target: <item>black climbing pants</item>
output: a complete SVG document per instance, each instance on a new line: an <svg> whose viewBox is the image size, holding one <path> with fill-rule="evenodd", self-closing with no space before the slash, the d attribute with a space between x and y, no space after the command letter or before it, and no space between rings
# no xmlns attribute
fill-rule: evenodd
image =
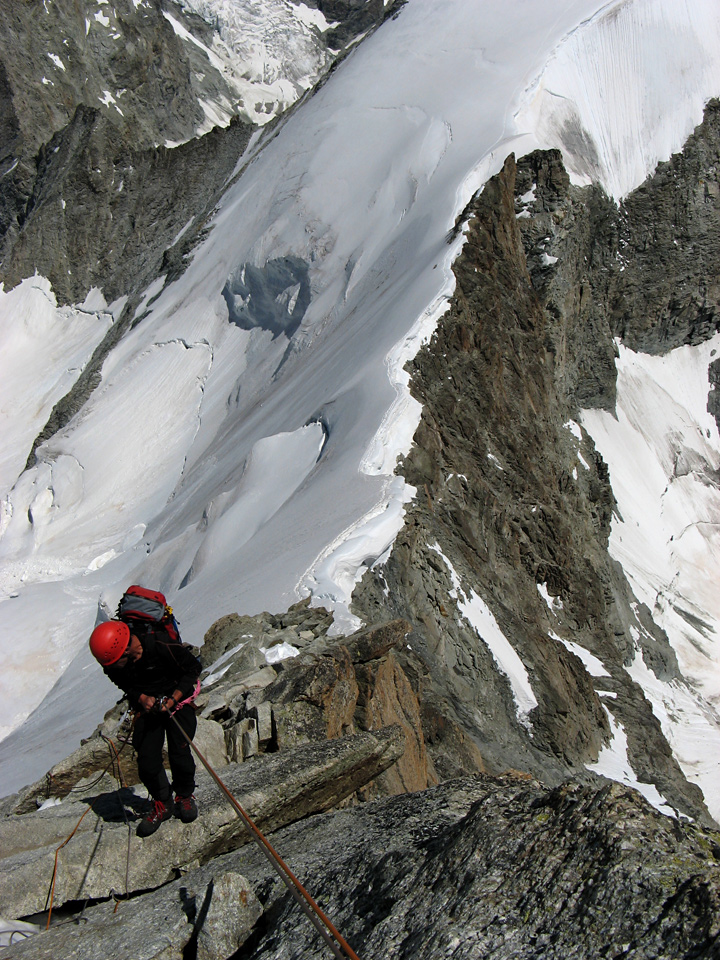
<svg viewBox="0 0 720 960"><path fill-rule="evenodd" d="M191 748L168 713L140 713L135 722L133 736L133 746L137 755L138 774L142 783L148 790L152 798L166 802L171 797L171 786L164 768L162 754L164 742L167 736L169 766L173 779L172 788L178 796L188 796L193 793L195 786L195 762ZM192 739L197 727L197 719L192 704L188 704L173 715L187 735Z"/></svg>

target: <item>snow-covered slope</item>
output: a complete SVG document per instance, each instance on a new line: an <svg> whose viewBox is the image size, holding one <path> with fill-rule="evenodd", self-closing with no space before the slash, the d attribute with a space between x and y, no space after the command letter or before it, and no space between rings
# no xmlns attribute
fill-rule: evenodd
<svg viewBox="0 0 720 960"><path fill-rule="evenodd" d="M677 151L701 119L703 101L718 94L720 76L717 51L720 46L720 21L714 0L627 0L621 3L607 3L592 20L569 34L556 48L541 75L522 101L513 119L521 132L530 131L529 140L562 148L567 168L577 183L600 182L609 194L619 199L640 184L658 163Z"/></svg>
<svg viewBox="0 0 720 960"><path fill-rule="evenodd" d="M720 598L717 588L717 573L720 560L720 491L717 478L720 465L720 438L714 418L707 412L708 365L720 346L720 335L700 345L681 347L662 357L637 354L619 345L617 416L600 411L584 411L583 422L608 466L617 505L610 544L611 555L621 562L639 602L646 604L656 622L664 628L677 655L681 671L688 683L660 679L647 667L639 649L628 671L644 690L686 776L702 787L714 817L720 816L720 765L717 760L720 749Z"/></svg>
<svg viewBox="0 0 720 960"><path fill-rule="evenodd" d="M198 48L236 94L237 102L207 99L201 101L207 120L197 133L204 132L216 124L227 125L235 111L255 124L263 125L278 116L309 89L330 64L333 56L318 39L331 27L321 11L300 3L291 3L286 0L265 0L261 3L244 0L181 0L180 5L184 11L197 15L214 26L211 45L205 44L187 30L177 18L166 10L164 14L181 40Z"/></svg>
<svg viewBox="0 0 720 960"><path fill-rule="evenodd" d="M148 316L123 339L105 362L101 385L78 416L38 450L39 464L20 476L15 465L23 462L37 428L29 423L7 468L0 543L0 618L5 667L0 688L0 730L9 733L36 707L59 676L59 687L2 757L6 791L44 771L66 740L85 730L113 697L87 654L86 641L100 606L111 612L127 582L144 581L166 591L177 609L185 638L195 643L222 613L284 608L306 590L341 613L357 573L388 549L402 519L402 502L413 492L390 476L397 454L408 443L417 410L403 400L398 358L413 352L452 290L450 266L462 239L448 243L448 231L472 194L513 149L562 145L568 108L592 137L572 141L576 173L588 173L577 158L603 156L599 169L608 189L620 194L642 179L657 157L679 148L707 98L720 91L719 17L708 4L620 3L575 0L562 6L468 1L415 0L353 52L316 95L302 105L267 142L255 143L253 160L219 206L212 231L179 281L147 291ZM673 43L680 21L684 37L698 29L707 44L707 57L677 61L674 98L666 100L662 131L627 141L627 130L655 130L656 100L625 106L598 76L599 63L620 90L653 88L658 73L648 52ZM87 362L96 332L82 355L61 337L22 348L15 333L16 360L3 351L0 389L3 430L14 421L6 366L42 362L47 384L35 418L41 423L70 374ZM53 293L36 279L0 300L5 325L19 308L32 316L41 290L44 310ZM93 330L111 312L98 300Z"/></svg>

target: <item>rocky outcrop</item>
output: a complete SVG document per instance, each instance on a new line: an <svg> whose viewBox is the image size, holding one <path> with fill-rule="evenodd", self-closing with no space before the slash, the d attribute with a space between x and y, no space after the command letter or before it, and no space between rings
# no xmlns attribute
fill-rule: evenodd
<svg viewBox="0 0 720 960"><path fill-rule="evenodd" d="M189 947L198 960L225 960L242 944L263 910L244 877L232 871L220 871L198 887L183 878L121 906L112 901L94 907L83 915L83 922L54 927L41 936L28 939L9 950L6 955L16 955L37 960L54 960L61 956L66 960L96 960L101 956L110 959L130 956L136 960L179 960Z"/></svg>
<svg viewBox="0 0 720 960"><path fill-rule="evenodd" d="M426 754L418 700L394 653L412 629L402 620L367 628L347 638L333 639L326 636L333 616L305 601L276 616L266 613L252 618L231 614L210 627L203 649L204 685L196 704L200 714L195 744L261 829L274 830L296 818L361 799L423 789L437 779ZM137 782L134 756L128 742L130 724L121 701L89 739L39 781L3 803L4 818L0 819L0 844L4 857L0 871L0 910L16 917L42 909L47 890L33 879L51 873L55 849L73 832L73 842L62 851L55 893L56 903L109 896L111 891L153 889L193 863L206 861L247 841L245 827L200 764L197 797L202 810L201 822L191 828L173 820L161 833L142 841L127 833L146 805L137 790L123 785Z"/></svg>
<svg viewBox="0 0 720 960"><path fill-rule="evenodd" d="M541 955L556 960L581 960L593 956L661 957L665 960L715 957L720 946L720 835L657 814L636 792L616 784L585 786L569 783L551 790L530 779L478 776L444 783L423 792L387 798L301 821L273 835L273 844L360 957L398 959L446 957L531 960ZM6 951L6 957L91 959L99 955L120 958L116 945L137 944L141 960L160 957L200 956L204 925L219 915L222 901L232 953L218 955L247 960L326 957L327 949L256 847L245 847L191 871L157 891L116 906L103 904L85 909L82 925L62 924ZM138 930L146 930L145 946L138 943Z"/></svg>
<svg viewBox="0 0 720 960"><path fill-rule="evenodd" d="M455 956L465 958L583 958L601 956L711 958L718 949L717 909L720 887L718 835L672 821L654 812L635 792L616 785L585 787L569 784L552 791L536 783L510 778L477 777L445 784L423 793L380 801L293 826L276 838L324 903L328 913L360 956L396 958ZM246 878L260 891L268 923L261 921L239 955L243 960L323 955L311 932L295 921L296 914L253 852L242 862ZM328 867L320 873L312 865L327 851Z"/></svg>
<svg viewBox="0 0 720 960"><path fill-rule="evenodd" d="M36 271L50 279L58 302L81 302L92 285L101 288L108 302L144 289L164 270L177 275L183 259L207 225L206 221L255 129L251 124L236 118L227 129L218 129L178 147L147 146L119 137L116 127L99 109L79 106L65 127L38 149L35 175L19 215L7 224L0 241L3 279L9 288ZM187 188L179 194L176 184L182 181ZM186 225L182 239L175 240Z"/></svg>
<svg viewBox="0 0 720 960"><path fill-rule="evenodd" d="M328 33L327 42L331 47L342 49L355 38L387 17L396 13L407 0L398 0L388 3L383 0L308 0L307 6L319 9L332 26Z"/></svg>
<svg viewBox="0 0 720 960"><path fill-rule="evenodd" d="M153 269L188 219L201 214L242 151L253 127L248 122L237 124L224 147L217 136L203 145L220 151L219 179L204 165L206 183L197 182L199 197L190 189L176 214L169 200L168 188L175 202L179 159L158 146L191 140L205 116L199 101L216 97L233 100L227 82L208 61L205 72L207 89L198 91L188 57L188 48L170 24L160 3L137 4L122 0L106 10L87 11L80 5L61 2L45 5L40 13L18 4L8 11L0 46L1 74L5 120L0 129L3 175L0 185L0 252L3 280L8 287L37 270L50 278L59 300L80 302L93 284L107 291L108 302L127 290L127 276L137 276L137 260L152 250ZM235 150L229 169L222 153ZM148 274L142 269L138 278L147 284Z"/></svg>
<svg viewBox="0 0 720 960"><path fill-rule="evenodd" d="M629 348L659 355L683 344L701 343L720 328L720 296L715 267L720 251L718 163L720 159L720 101L709 102L704 119L682 149L617 206L599 187L571 188L559 151L535 152L517 162L516 211L531 280L549 318L547 340L554 358L554 375L561 394L580 406L614 408L615 376L613 338L620 337Z"/></svg>
<svg viewBox="0 0 720 960"><path fill-rule="evenodd" d="M404 646L411 625L401 620L371 626L345 638L328 638L327 632L334 619L324 608L311 608L307 599L276 616L266 612L253 617L229 614L210 626L200 653L207 666L202 673L203 687L195 703L200 716L195 741L214 767L222 767L266 754L289 753L302 745L395 726L403 732L404 750L392 774L383 774L363 789L363 797L421 789L436 781L433 765L426 752L420 719L421 706L409 679L397 661L396 649ZM107 774L122 783L136 782L135 757L130 743L132 722L123 699L107 713L102 724L67 757L55 764L41 779L2 801L1 812L21 815L33 812L44 802L56 802L76 793L97 777Z"/></svg>
<svg viewBox="0 0 720 960"><path fill-rule="evenodd" d="M618 208L597 188L572 187L558 152L537 152L517 162L512 156L468 208L465 246L454 266L457 290L431 341L411 363L411 390L424 407L413 448L398 470L419 491L387 564L368 572L354 596L354 611L370 623L387 612L414 623L409 643L421 666L398 659L421 696L425 742L440 777L476 770L478 752L486 769L497 774L512 766L554 785L569 775L580 776L610 738L609 716L626 731L630 763L641 781L654 783L672 807L710 823L699 789L685 781L646 698L624 668L638 650L661 679L678 677L676 658L664 634L635 598L619 567L608 558L607 545L614 501L605 464L577 422L582 406L613 407L615 395L614 336L622 335L631 346L657 352L702 338L715 330L718 296L708 272L719 253L717 180L720 109L715 102L681 156L676 157ZM606 675L593 677L568 644L576 644L594 656ZM518 702L518 671L525 671L536 704ZM496 643L501 635L520 662L503 662ZM684 240L674 243L674 230L680 222ZM649 302L641 282L653 287Z"/></svg>
<svg viewBox="0 0 720 960"><path fill-rule="evenodd" d="M44 908L53 871L55 851L71 833L75 824L92 803L91 815L61 852L54 893L56 905L91 898L106 898L113 892L155 889L189 867L249 842L247 829L207 773L200 771L196 795L203 814L196 824L186 825L176 820L164 824L161 832L140 840L130 828L146 807L140 796L129 790L119 792L117 782L99 793L88 784L78 797L46 810L0 820L3 855L0 865L0 899L3 914L18 917L32 914ZM222 781L261 830L270 832L296 819L334 807L395 762L402 754L405 739L396 727L309 745L252 763L231 764L222 769Z"/></svg>
<svg viewBox="0 0 720 960"><path fill-rule="evenodd" d="M711 957L719 939L715 914L720 896L720 835L658 814L635 792L590 775L551 790L524 772L497 777L481 773L428 786L460 764L481 768L486 761L474 735L456 719L467 716L440 675L434 676L422 633L403 620L387 621L343 638L328 637L331 615L304 602L279 615L225 616L208 631L203 652L205 686L199 698L201 748L232 793L361 956L414 957L468 956L585 958L633 947L628 956ZM107 772L107 738L120 719L120 704L79 751L55 767L54 774L4 804L0 825L0 911L4 918L31 916L43 909L58 847L54 926L4 950L5 957L119 960L130 952L142 960L320 957L328 950L250 839L246 828L208 773L199 766L197 795L201 817L191 825L172 820L142 841L133 833L146 801ZM579 661L561 645L554 685L589 684ZM57 795L38 811L50 784ZM437 555L437 574L447 573L446 562ZM506 757L519 756L508 738Z"/></svg>
<svg viewBox="0 0 720 960"><path fill-rule="evenodd" d="M126 703L122 702L109 711L100 727L73 752L52 766L41 779L25 787L17 794L0 800L0 809L3 813L24 814L36 811L43 803L59 801L88 788L89 784L106 775L117 784L132 784L138 779L135 756L131 746L132 720L127 714ZM213 766L223 766L227 764L224 733L220 724L200 718L194 740Z"/></svg>
<svg viewBox="0 0 720 960"><path fill-rule="evenodd" d="M399 725L406 743L402 758L386 773L360 792L363 797L423 789L438 779L425 748L418 697L398 659L397 650L404 647L412 625L402 620L376 625L337 641L326 637L332 618L323 608L311 608L305 600L279 616L263 614L256 618L229 615L216 623L207 633L203 649L219 660L218 670L226 669L221 679L209 685L198 703L204 715L224 725L229 754L233 759L267 752L292 750L298 744ZM281 661L279 671L264 666L266 655L286 643L299 655ZM221 660L226 651L235 651L227 664Z"/></svg>

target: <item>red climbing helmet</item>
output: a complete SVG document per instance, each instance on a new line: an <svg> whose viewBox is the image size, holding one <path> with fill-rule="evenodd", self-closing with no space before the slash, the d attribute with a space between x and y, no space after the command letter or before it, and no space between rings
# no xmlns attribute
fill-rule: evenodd
<svg viewBox="0 0 720 960"><path fill-rule="evenodd" d="M130 641L130 629L126 623L116 620L110 620L97 625L91 635L89 643L92 654L98 660L101 665L106 666L113 664L122 657L126 650Z"/></svg>

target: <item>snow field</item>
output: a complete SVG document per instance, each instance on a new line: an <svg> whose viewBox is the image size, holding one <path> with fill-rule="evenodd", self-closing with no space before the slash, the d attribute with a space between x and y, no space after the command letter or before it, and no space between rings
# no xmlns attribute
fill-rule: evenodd
<svg viewBox="0 0 720 960"><path fill-rule="evenodd" d="M99 606L111 611L128 581L149 582L168 593L192 643L225 612L284 608L307 588L342 612L358 574L387 551L400 524L407 488L387 475L410 438L415 408L401 397L400 361L387 359L422 317L429 320L453 286L447 233L475 190L500 167L507 153L526 144L556 146L563 122L549 123L550 107L563 111L575 91L580 115L597 117L593 142L612 142L612 104L629 128L638 121L590 75L622 52L623 78L640 87L657 79L646 58L636 56L636 33L613 34L602 17L628 8L646 11L644 0L602 6L595 0L572 0L561 9L517 0L500 8L487 0L458 0L450 5L414 0L351 55L262 148L220 205L209 238L196 251L187 272L153 301L150 314L108 356L98 392L77 418L40 450L41 464L20 479L9 476L0 557L2 650L14 628L44 636L53 623L55 661L16 677L10 669L0 685L0 725L8 730L41 699L76 652L75 672L88 669L84 647ZM291 344L263 329L241 330L229 323L221 289L231 273L245 262L259 266L290 254L308 264L313 299ZM720 47L713 39L710 7L697 0L706 15L707 61L683 63L679 95L666 102L664 116L678 150L685 136L689 108L695 117L713 92ZM114 694L97 671L86 676L87 704L79 702L74 722L91 726ZM46 770L44 755L15 761L0 750L6 790ZM31 730L60 742L68 735L60 700L50 698ZM619 151L624 186L650 162L636 142ZM48 336L44 365L57 378L65 367L65 344ZM532 692L498 646L499 660L514 677L521 710L531 702ZM675 13L659 13L647 37L660 45L664 28L674 36ZM267 441L272 477L245 470ZM467 615L488 628L486 616L470 596ZM285 443L297 474L279 464ZM548 81L565 94L537 98ZM35 345L27 344L27 363L35 368ZM313 424L324 424L322 450ZM163 388L145 391L148 376ZM0 300L0 323L9 316ZM657 119L651 110L643 130Z"/></svg>
<svg viewBox="0 0 720 960"><path fill-rule="evenodd" d="M603 4L593 17L563 39L514 117L519 131L528 131L541 147L554 146L563 150L566 165L574 181L583 184L598 181L618 200L638 186L655 167L679 149L701 119L705 101L720 92L720 17L715 0L633 0L633 2Z"/></svg>
<svg viewBox="0 0 720 960"><path fill-rule="evenodd" d="M49 281L38 276L27 279L7 293L0 284L0 353L2 368L0 383L0 420L3 442L0 452L0 492L8 491L24 468L32 443L45 425L55 403L68 392L114 320L103 300L101 308L84 310L81 306L58 309Z"/></svg>
<svg viewBox="0 0 720 960"><path fill-rule="evenodd" d="M716 587L720 559L720 487L716 479L720 460L720 437L713 417L707 411L708 365L720 347L720 335L696 347L681 347L662 357L637 354L619 344L616 416L602 411L583 411L582 421L608 466L618 509L612 525L610 552L622 565L637 598L649 608L656 623L666 631L686 683L660 681L644 664L640 649L629 672L643 688L685 775L701 787L715 819L720 816L720 671L720 596Z"/></svg>

